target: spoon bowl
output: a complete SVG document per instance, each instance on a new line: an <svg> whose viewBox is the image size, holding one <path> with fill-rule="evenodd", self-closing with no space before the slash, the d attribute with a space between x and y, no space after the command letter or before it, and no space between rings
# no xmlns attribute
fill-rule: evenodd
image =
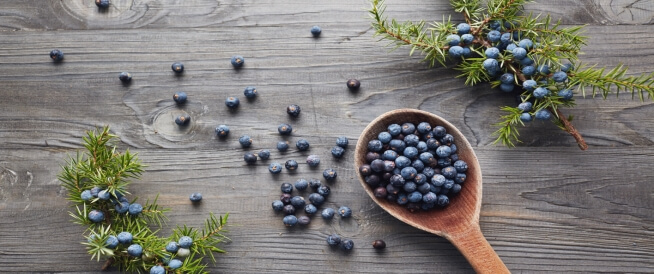
<svg viewBox="0 0 654 274"><path fill-rule="evenodd" d="M355 168L360 183L373 201L390 214L405 223L422 230L444 237L454 244L468 260L477 273L509 273L507 268L483 236L479 226L479 216L481 207L482 189L482 179L481 170L476 156L470 144L456 127L444 119L428 112L411 109L398 109L383 114L371 122L363 131L357 142L354 158ZM433 126L439 125L444 127L448 133L454 137L458 156L468 164L467 177L459 194L450 198L450 204L442 209L436 208L426 211L411 212L403 206L383 198L377 198L374 194L373 189L365 183L364 177L359 173L359 167L366 163L365 156L368 151L367 146L369 141L375 139L380 132L385 131L390 124L402 124L408 122L416 123L427 122Z"/></svg>

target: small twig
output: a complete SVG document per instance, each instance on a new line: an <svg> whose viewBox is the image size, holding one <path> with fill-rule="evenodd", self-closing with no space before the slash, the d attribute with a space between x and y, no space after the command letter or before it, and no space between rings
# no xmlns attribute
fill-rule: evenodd
<svg viewBox="0 0 654 274"><path fill-rule="evenodd" d="M572 124L571 122L566 119L563 113L558 109L555 110L551 107L547 108L552 112L556 112L558 116L559 121L563 124L565 131L572 135L581 150L587 150L588 146L582 136Z"/></svg>
<svg viewBox="0 0 654 274"><path fill-rule="evenodd" d="M114 261L113 257L109 257L111 258L108 258L104 264L101 269L103 271L107 270L114 262Z"/></svg>

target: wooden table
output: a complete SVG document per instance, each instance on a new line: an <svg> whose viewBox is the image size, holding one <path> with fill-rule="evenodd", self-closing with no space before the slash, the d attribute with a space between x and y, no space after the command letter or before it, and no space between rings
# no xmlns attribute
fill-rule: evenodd
<svg viewBox="0 0 654 274"><path fill-rule="evenodd" d="M0 4L0 248L0 272L97 272L103 263L91 261L81 244L83 228L72 223L67 211L71 210L57 176L66 157L80 150L83 132L107 124L121 139L120 147L136 151L148 167L141 180L132 183L131 192L145 200L160 193L160 204L171 209L164 236L177 224L200 225L209 213L230 213L230 243L223 246L227 251L209 271L219 273L299 272L303 273L471 273L470 265L448 241L401 223L372 203L356 179L351 157L360 131L376 116L397 108L418 108L442 116L460 128L476 149L484 176L481 230L513 273L654 272L654 130L654 103L634 100L627 94L606 100L577 98L578 107L567 110L591 147L581 152L571 137L550 123L534 123L520 132L524 142L514 150L491 144L500 106L515 104L514 98L484 84L468 88L452 69L426 67L418 54L409 58L407 47L391 52L373 37L365 0L355 1L114 0L107 12L99 12L91 0L3 0ZM528 12L549 13L566 25L587 24L588 43L581 60L611 67L624 62L634 75L654 71L654 1L562 0L528 4ZM281 182L320 177L322 168L333 167L340 173L327 206L349 205L354 211L352 220L314 220L308 229L286 229L269 204L278 197ZM388 0L387 15L403 20L439 20L453 13L447 1ZM319 169L311 169L303 163L307 154L292 149L284 155L273 149L280 137L275 130L281 122L289 122L296 128L290 142L305 137L311 144L310 153L323 157ZM270 148L271 160L247 167L236 138L244 133L254 137L253 149ZM349 255L326 246L325 236L335 232L355 241L355 249ZM266 164L290 159L302 162L297 172L272 177ZM343 160L333 159L329 152L337 136L347 136L351 142ZM192 115L192 124L182 131L172 123L173 116L183 110ZM181 109L173 105L172 94L180 89L189 93L189 102ZM223 142L215 137L214 128L222 123L232 126L231 136ZM223 106L227 96L239 96L243 101L235 113ZM246 57L246 66L234 71L228 59L237 53ZM53 64L47 53L57 47L66 53L63 63ZM245 101L241 91L248 85L257 86L259 98ZM200 207L190 206L188 194L200 190L205 197ZM284 109L290 103L302 106L300 118L290 119ZM344 84L348 78L361 79L361 91L349 93ZM184 62L187 71L177 78L169 68L174 61ZM378 237L389 244L384 252L376 252L369 244ZM122 86L117 76L120 71L132 72L132 85ZM324 30L319 39L312 38L308 29L317 24Z"/></svg>

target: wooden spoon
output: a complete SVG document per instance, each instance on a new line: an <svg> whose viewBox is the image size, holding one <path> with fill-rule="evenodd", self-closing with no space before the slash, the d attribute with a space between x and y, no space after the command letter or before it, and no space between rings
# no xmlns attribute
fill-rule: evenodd
<svg viewBox="0 0 654 274"><path fill-rule="evenodd" d="M487 241L480 230L479 221L482 193L482 179L481 172L477 158L471 146L464 136L451 124L440 117L425 111L410 109L398 109L384 114L375 119L365 128L357 142L355 154L355 168L360 182L365 190L376 203L393 216L405 223L417 228L443 237L450 241L467 259L477 273L511 273ZM454 136L459 158L468 164L467 179L462 185L462 189L460 193L450 199L450 204L443 209L434 209L427 211L411 212L403 206L399 205L384 198L380 199L375 197L373 189L365 183L363 176L359 173L359 166L366 164L365 158L368 142L376 138L379 133L386 130L389 125L395 123L400 125L406 122L411 122L417 125L420 122L428 122L433 126L439 125L445 127L448 133Z"/></svg>

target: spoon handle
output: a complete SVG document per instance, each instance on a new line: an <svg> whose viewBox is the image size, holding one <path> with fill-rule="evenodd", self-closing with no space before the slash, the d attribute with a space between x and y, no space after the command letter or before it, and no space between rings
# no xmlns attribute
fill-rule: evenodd
<svg viewBox="0 0 654 274"><path fill-rule="evenodd" d="M464 230L456 233L452 233L449 235L450 240L453 244L467 259L477 274L490 273L494 274L505 273L511 273L490 245L481 232L479 225L472 225Z"/></svg>

